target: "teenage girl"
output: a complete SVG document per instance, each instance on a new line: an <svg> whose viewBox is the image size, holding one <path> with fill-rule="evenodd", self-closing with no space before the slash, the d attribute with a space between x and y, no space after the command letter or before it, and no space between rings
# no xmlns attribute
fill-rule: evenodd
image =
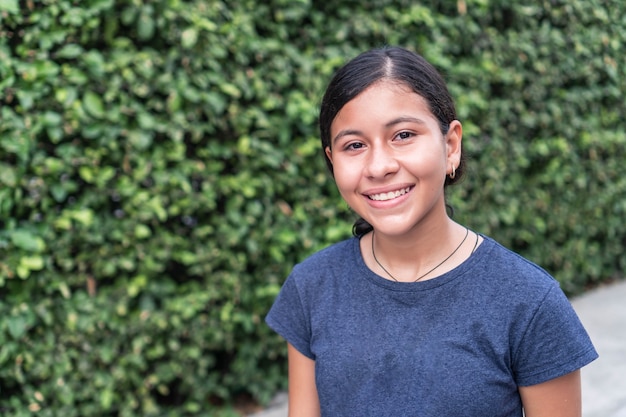
<svg viewBox="0 0 626 417"><path fill-rule="evenodd" d="M329 84L321 105L320 122L322 149L344 201L361 217L354 226L354 237L322 250L294 267L267 317L267 323L288 341L290 417L391 416L475 416L581 417L580 369L598 356L588 336L558 284L548 273L487 237L451 220L446 209L444 187L457 181L463 173L462 126L457 119L454 103L440 74L423 57L401 48L388 47L365 52L340 69Z"/></svg>

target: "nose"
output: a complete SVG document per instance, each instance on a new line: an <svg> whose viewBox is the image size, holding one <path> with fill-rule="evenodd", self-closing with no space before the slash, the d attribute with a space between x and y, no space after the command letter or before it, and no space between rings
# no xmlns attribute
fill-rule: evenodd
<svg viewBox="0 0 626 417"><path fill-rule="evenodd" d="M399 164L396 158L395 152L387 146L382 145L382 146L373 147L370 152L366 167L367 173L370 178L383 178L389 175L397 172L399 168Z"/></svg>

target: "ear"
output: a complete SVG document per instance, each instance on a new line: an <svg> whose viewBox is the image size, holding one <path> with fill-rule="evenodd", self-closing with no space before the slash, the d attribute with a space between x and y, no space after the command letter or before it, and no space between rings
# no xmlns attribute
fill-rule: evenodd
<svg viewBox="0 0 626 417"><path fill-rule="evenodd" d="M446 147L446 156L447 160L452 166L456 167L460 164L462 148L462 124L457 120L455 120L450 123L449 129L445 137Z"/></svg>
<svg viewBox="0 0 626 417"><path fill-rule="evenodd" d="M331 164L331 166L333 162L332 159L332 151L329 146L328 146L324 148L326 156Z"/></svg>

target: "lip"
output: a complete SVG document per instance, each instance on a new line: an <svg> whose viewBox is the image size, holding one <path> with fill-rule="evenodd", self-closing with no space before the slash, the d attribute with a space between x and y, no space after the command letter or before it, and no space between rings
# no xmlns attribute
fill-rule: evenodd
<svg viewBox="0 0 626 417"><path fill-rule="evenodd" d="M414 184L398 184L384 187L369 189L362 193L369 204L378 207L393 205L402 201L413 191ZM389 198L389 193L394 193L396 197ZM370 197L372 196L377 196L374 198Z"/></svg>

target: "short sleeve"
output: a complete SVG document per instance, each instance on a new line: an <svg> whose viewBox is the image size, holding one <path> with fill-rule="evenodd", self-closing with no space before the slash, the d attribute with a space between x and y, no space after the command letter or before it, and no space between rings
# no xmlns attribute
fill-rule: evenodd
<svg viewBox="0 0 626 417"><path fill-rule="evenodd" d="M296 279L293 273L287 279L269 312L265 319L267 324L271 328L304 355L314 360L315 356L312 352L310 347L311 335L311 328L309 316L305 310L297 285Z"/></svg>
<svg viewBox="0 0 626 417"><path fill-rule="evenodd" d="M566 296L555 282L548 292L530 321L514 356L514 368L516 383L520 386L528 386L538 384L564 375L581 368L599 357L587 333Z"/></svg>

